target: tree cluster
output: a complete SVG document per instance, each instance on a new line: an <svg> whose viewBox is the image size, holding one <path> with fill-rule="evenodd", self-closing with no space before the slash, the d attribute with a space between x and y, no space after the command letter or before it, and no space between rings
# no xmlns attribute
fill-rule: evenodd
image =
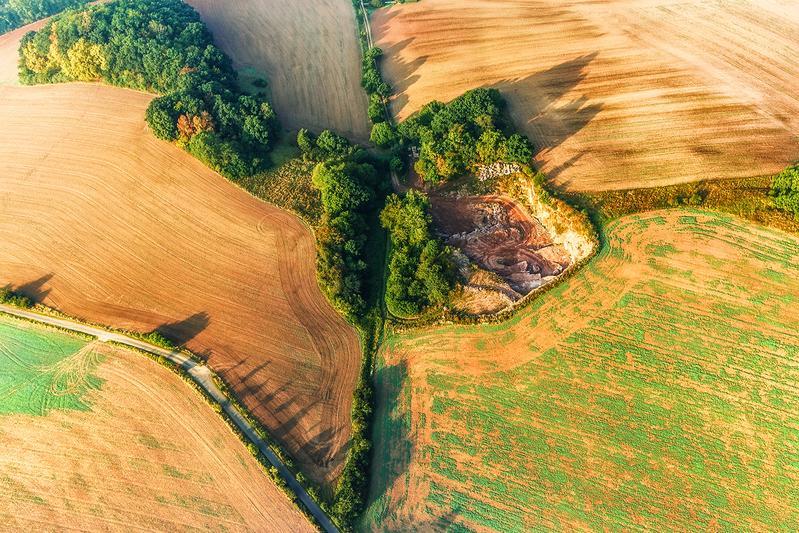
<svg viewBox="0 0 799 533"><path fill-rule="evenodd" d="M11 286L0 287L0 303L17 307L30 308L34 306L34 302L28 297L11 289Z"/></svg>
<svg viewBox="0 0 799 533"><path fill-rule="evenodd" d="M268 148L277 131L277 119L269 103L263 99L242 93L237 84L237 75L229 58L215 46L211 35L195 10L180 0L117 0L78 11L69 11L55 18L39 31L25 35L20 46L20 80L27 84L72 81L101 81L118 86L159 93L147 109L146 120L154 134L161 139L175 141L212 168L234 180L257 171L265 160Z"/></svg>
<svg viewBox="0 0 799 533"><path fill-rule="evenodd" d="M499 162L529 164L533 154L531 143L527 138L516 133L506 135L503 120L504 101L497 89L475 89L465 93L447 104L436 101L429 103L398 126L398 133L406 143L420 146L419 157L414 168L426 182L439 183L473 170L477 166Z"/></svg>
<svg viewBox="0 0 799 533"><path fill-rule="evenodd" d="M402 198L396 195L390 195L380 216L382 226L390 233L391 249L386 290L386 304L393 313L402 316L412 316L417 315L430 305L446 304L455 281L454 268L450 260L450 252L439 239L434 237L431 230L432 221L429 212L430 205L427 196L418 191L411 190Z"/></svg>
<svg viewBox="0 0 799 533"><path fill-rule="evenodd" d="M799 219L799 165L793 165L775 176L772 181L771 192L775 206L780 209L787 211L793 214L795 218Z"/></svg>
<svg viewBox="0 0 799 533"><path fill-rule="evenodd" d="M87 0L4 0L0 2L0 34L8 32L22 26L44 18L69 8L79 6L85 4Z"/></svg>
<svg viewBox="0 0 799 533"><path fill-rule="evenodd" d="M319 162L314 169L312 179L313 185L320 191L323 211L321 221L317 229L317 274L322 288L333 305L354 323L362 316L366 308L363 282L367 267L365 252L367 228L365 217L370 210L374 209L375 191L377 187L377 173L364 150L351 144L344 138L325 129L316 139L308 130L301 130L298 134L298 144L306 157Z"/></svg>

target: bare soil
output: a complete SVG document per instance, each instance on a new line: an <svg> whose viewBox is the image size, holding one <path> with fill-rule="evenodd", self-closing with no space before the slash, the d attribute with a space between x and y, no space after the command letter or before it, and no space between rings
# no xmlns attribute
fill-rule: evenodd
<svg viewBox="0 0 799 533"><path fill-rule="evenodd" d="M96 370L102 386L88 394L89 410L54 410L46 416L12 415L0 416L0 529L12 531L39 530L129 531L133 529L171 531L195 529L235 531L260 531L271 530L314 531L307 520L259 467L257 461L206 402L175 375L144 356L97 342L90 345L105 360Z"/></svg>
<svg viewBox="0 0 799 533"><path fill-rule="evenodd" d="M234 65L247 76L263 75L269 82L268 92L284 127L293 130L303 127L318 131L328 128L359 142L369 141L369 127L366 96L360 85L361 59L353 8L349 0L236 0L225 2L210 0L189 0L213 33L215 42L234 60Z"/></svg>
<svg viewBox="0 0 799 533"><path fill-rule="evenodd" d="M561 245L554 244L546 228L537 220L529 216L510 199L499 196L469 196L461 197L449 195L430 194L434 224L449 244L460 248L466 256L481 268L496 274L506 281L517 293L524 295L561 273L571 262L569 255Z"/></svg>
<svg viewBox="0 0 799 533"><path fill-rule="evenodd" d="M472 87L498 87L506 97L515 123L535 142L537 162L556 185L575 191L622 189L665 185L714 178L750 177L775 173L799 157L799 38L799 3L785 0L757 0L688 2L677 0L423 0L376 11L372 24L378 46L384 50L383 71L396 93L392 106L396 117L402 120L433 99L449 101Z"/></svg>

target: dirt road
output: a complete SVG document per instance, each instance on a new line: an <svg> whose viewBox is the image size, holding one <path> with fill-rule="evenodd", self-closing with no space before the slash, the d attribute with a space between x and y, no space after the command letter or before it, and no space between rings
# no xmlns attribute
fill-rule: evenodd
<svg viewBox="0 0 799 533"><path fill-rule="evenodd" d="M146 342L100 328L79 323L71 320L49 316L0 304L0 312L96 337L103 342L114 342L145 351L165 358L178 365L188 373L196 383L202 387L213 399L219 403L224 411L237 426L279 472L291 490L326 532L338 532L336 527L325 513L307 493L288 469L272 451L266 442L257 435L254 429L231 403L227 397L216 385L213 379L213 374L207 366L198 363L181 353L164 349Z"/></svg>

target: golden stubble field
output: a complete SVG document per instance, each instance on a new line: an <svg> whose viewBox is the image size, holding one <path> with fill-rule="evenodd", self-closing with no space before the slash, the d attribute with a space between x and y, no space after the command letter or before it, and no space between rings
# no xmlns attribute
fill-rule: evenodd
<svg viewBox="0 0 799 533"><path fill-rule="evenodd" d="M315 272L315 247L312 234L297 217L253 198L173 145L156 140L146 129L143 113L152 95L100 85L71 84L30 87L0 86L0 246L0 286L9 283L61 311L93 322L140 331L160 329L206 358L307 473L317 481L331 483L341 467L350 430L350 407L359 361L359 343L356 333L331 307L318 287ZM6 49L16 49L19 35L1 37L0 58L14 58ZM0 72L11 71L4 63Z"/></svg>
<svg viewBox="0 0 799 533"><path fill-rule="evenodd" d="M448 101L468 89L485 86L498 87L507 98L514 121L539 147L537 162L556 184L575 191L617 189L670 184L712 178L747 177L774 173L799 157L799 38L799 4L786 0L715 0L699 2L666 0L622 1L566 0L426 0L377 11L371 24L378 44L386 53L382 69L396 92L392 110L401 120L432 99Z"/></svg>
<svg viewBox="0 0 799 533"><path fill-rule="evenodd" d="M68 85L0 88L0 231L0 284L10 283L59 310L93 322L142 331L158 328L204 357L238 393L247 405L310 471L325 480L339 467L349 434L349 412L359 356L358 336L325 300L315 278L315 249L312 234L295 216L254 199L173 146L155 139L145 128L143 117L149 95L98 85Z"/></svg>
<svg viewBox="0 0 799 533"><path fill-rule="evenodd" d="M366 96L360 85L360 68L361 58L353 9L349 0L237 0L226 2L207 0L189 0L213 33L215 41L234 61L235 66L246 73L250 68L265 75L270 85L269 94L283 126L289 129L309 128L317 131L329 128L360 142L369 141L369 127Z"/></svg>
<svg viewBox="0 0 799 533"><path fill-rule="evenodd" d="M266 475L252 455L199 394L170 371L142 355L95 341L73 354L65 353L57 365L61 374L54 376L49 394L55 399L89 379L96 385L81 397L84 409L53 409L41 415L17 413L0 415L0 531L51 530L119 531L142 530L181 531L195 529L223 531L260 531L269 530L314 531L308 521ZM49 368L36 368L35 360L55 356L40 351L64 346L64 334L20 321L1 319L5 334L12 330L14 337L0 337L0 358L19 356L22 351L28 356L11 364L5 359L2 367L38 371L33 380L48 379ZM15 393L2 387L0 397ZM23 388L27 384L19 380L14 384ZM3 375L4 383L15 378Z"/></svg>

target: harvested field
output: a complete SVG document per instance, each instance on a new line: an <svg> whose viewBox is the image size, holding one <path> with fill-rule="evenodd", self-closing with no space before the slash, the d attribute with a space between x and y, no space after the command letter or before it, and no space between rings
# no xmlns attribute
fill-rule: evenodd
<svg viewBox="0 0 799 533"><path fill-rule="evenodd" d="M156 329L206 358L307 473L319 481L330 482L342 464L350 429L350 405L359 363L359 343L355 331L334 311L320 291L315 276L315 246L311 233L295 216L254 199L173 145L156 140L144 127L144 111L151 95L101 85L73 84L31 87L0 87L0 285L10 283L26 294L64 312L92 322L144 332Z"/></svg>
<svg viewBox="0 0 799 533"><path fill-rule="evenodd" d="M655 186L715 178L749 177L776 173L799 156L799 39L799 4L786 0L744 0L738 1L632 0L426 0L377 11L371 24L378 44L386 53L382 70L396 91L392 111L402 120L432 99L448 101L474 87L498 87L509 101L510 114L539 149L535 159L556 185L575 191L618 189Z"/></svg>
<svg viewBox="0 0 799 533"><path fill-rule="evenodd" d="M431 194L432 215L436 228L450 245L460 248L466 256L481 268L497 274L509 284L517 293L524 295L561 273L570 263L570 256L562 246L554 244L545 227L537 220L524 213L513 201L499 196L472 196L462 197L447 195Z"/></svg>
<svg viewBox="0 0 799 533"><path fill-rule="evenodd" d="M329 128L360 142L368 141L370 132L366 96L360 85L361 71L361 58L353 9L349 0L236 0L228 3L209 0L189 0L213 33L215 41L234 61L235 66L246 77L263 76L268 80L271 99L284 127L294 130L303 127L318 131Z"/></svg>
<svg viewBox="0 0 799 533"><path fill-rule="evenodd" d="M314 531L306 519L264 473L252 455L200 395L173 373L140 354L95 341L89 341L34 324L2 316L0 325L0 528L11 531L57 530L124 531L135 529L174 531L193 529L240 531L288 530Z"/></svg>
<svg viewBox="0 0 799 533"><path fill-rule="evenodd" d="M714 212L680 209L627 216L608 225L606 246L588 266L538 299L510 321L497 325L440 327L390 335L377 374L380 397L377 415L373 498L365 523L372 530L467 528L504 531L599 529L700 530L799 528L799 334L799 238Z"/></svg>

